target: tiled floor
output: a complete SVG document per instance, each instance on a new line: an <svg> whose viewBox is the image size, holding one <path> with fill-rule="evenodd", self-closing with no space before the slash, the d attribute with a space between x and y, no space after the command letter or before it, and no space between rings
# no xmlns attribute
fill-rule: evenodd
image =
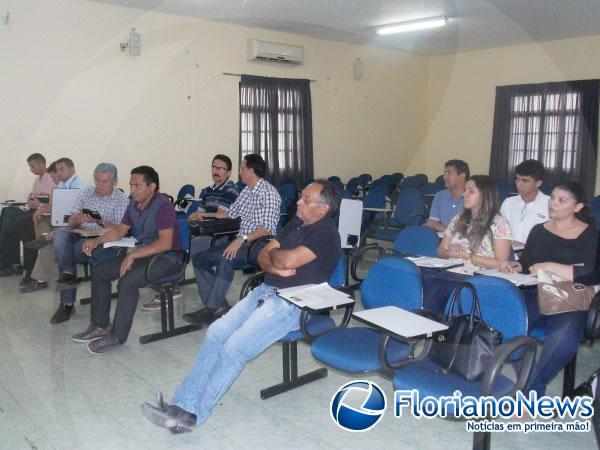
<svg viewBox="0 0 600 450"><path fill-rule="evenodd" d="M276 344L247 366L206 423L192 433L175 436L149 423L140 412L141 402L153 400L156 391L164 391L168 399L177 384L191 367L204 334L200 331L143 346L137 341L140 335L159 329L159 313L138 310L130 338L126 345L112 352L97 356L88 353L84 345L73 343L69 337L88 326L90 306L79 306L73 319L64 324L50 325L48 320L57 305L58 294L50 289L31 294L18 294L17 289L18 278L0 278L0 449L175 449L192 448L215 449L326 449L330 448L359 449L463 449L470 448L472 435L465 431L465 423L435 419L395 418L389 412L378 425L367 433L350 433L338 429L329 417L328 409L331 397L339 387L354 378L331 370L327 378L265 401L260 399L258 390L279 381L281 374L281 348ZM593 433L530 433L526 434L496 434L492 439L493 449L558 448L596 449ZM600 346L580 350L578 373L581 379L600 361ZM196 308L197 297L194 286L185 286L183 299L176 304L177 317ZM312 359L308 347L301 345L299 349L300 368L309 370L320 366ZM392 388L390 381L378 376L368 376L383 388L390 399ZM243 277L237 274L231 293L238 293ZM558 378L550 388L550 393L558 394L561 382ZM89 293L89 285L80 287L80 297ZM148 299L153 292L143 289L142 297Z"/></svg>

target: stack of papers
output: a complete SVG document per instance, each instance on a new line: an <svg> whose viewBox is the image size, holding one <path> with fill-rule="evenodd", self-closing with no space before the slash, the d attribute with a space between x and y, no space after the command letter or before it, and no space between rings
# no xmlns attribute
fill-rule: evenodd
<svg viewBox="0 0 600 450"><path fill-rule="evenodd" d="M125 237L117 241L113 241L104 243L103 246L104 248L117 247L126 247L131 248L135 247L136 243L136 239L132 237Z"/></svg>
<svg viewBox="0 0 600 450"><path fill-rule="evenodd" d="M278 290L277 294L281 297L301 308L305 308L316 311L326 309L334 309L340 306L354 303L354 300L348 295L333 288L326 282L319 284L311 284L294 287Z"/></svg>
<svg viewBox="0 0 600 450"><path fill-rule="evenodd" d="M517 286L532 286L537 285L538 281L537 277L531 275L519 273L505 272L501 272L497 269L484 269L476 272L479 274L501 278L506 280L512 283Z"/></svg>
<svg viewBox="0 0 600 450"><path fill-rule="evenodd" d="M431 257L422 256L420 257L410 257L406 258L414 262L418 267L441 268L447 268L459 266L464 264L466 262L462 259L455 258L451 259L446 259Z"/></svg>

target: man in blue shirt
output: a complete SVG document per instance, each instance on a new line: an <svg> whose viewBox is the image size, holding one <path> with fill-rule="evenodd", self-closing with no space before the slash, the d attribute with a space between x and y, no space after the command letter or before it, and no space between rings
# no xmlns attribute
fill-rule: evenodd
<svg viewBox="0 0 600 450"><path fill-rule="evenodd" d="M463 211L463 195L466 182L470 175L469 167L467 163L461 160L450 160L445 163L443 178L446 189L438 192L434 197L426 225L434 230L438 232L443 232L453 217Z"/></svg>

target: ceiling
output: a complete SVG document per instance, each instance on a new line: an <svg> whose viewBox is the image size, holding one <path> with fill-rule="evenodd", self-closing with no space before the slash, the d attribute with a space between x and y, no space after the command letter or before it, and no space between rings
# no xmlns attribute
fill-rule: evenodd
<svg viewBox="0 0 600 450"><path fill-rule="evenodd" d="M101 2L237 24L302 34L327 39L397 49L423 55L439 55L471 50L600 34L600 0L594 0L94 0ZM442 28L385 36L376 35L373 28L389 23L442 15L451 17L449 25Z"/></svg>

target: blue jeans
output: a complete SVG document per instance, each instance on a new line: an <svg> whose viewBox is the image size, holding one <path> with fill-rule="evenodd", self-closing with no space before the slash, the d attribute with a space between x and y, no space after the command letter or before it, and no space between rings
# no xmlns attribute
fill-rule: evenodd
<svg viewBox="0 0 600 450"><path fill-rule="evenodd" d="M207 331L196 362L192 370L176 390L172 403L197 416L197 426L206 421L217 403L239 375L246 363L255 357L272 344L290 332L299 329L300 309L273 294L273 288L265 284L261 284L233 307L226 315L212 324ZM257 305L262 298L264 302L261 307Z"/></svg>
<svg viewBox="0 0 600 450"><path fill-rule="evenodd" d="M76 274L76 257L75 244L83 240L82 237L70 232L68 227L56 229L53 233L53 246L59 273L68 272L66 273ZM79 253L81 248L79 244Z"/></svg>
<svg viewBox="0 0 600 450"><path fill-rule="evenodd" d="M535 365L529 384L529 389L537 390L538 396L544 395L547 385L568 363L577 352L580 344L584 337L584 330L587 313L579 311L550 315L540 315L537 300L537 289L524 289L523 293L526 301L530 331L537 328L543 329L544 339L543 347Z"/></svg>
<svg viewBox="0 0 600 450"><path fill-rule="evenodd" d="M222 254L230 242L221 242L214 247L204 251L200 251L196 254L192 253L192 260L196 277L196 281L200 297L205 307L213 309L216 309L228 306L226 295L232 282L234 275L234 270L242 268L247 262L248 243L242 245L233 260L227 260ZM192 240L192 252L194 251L194 246L196 239Z"/></svg>

